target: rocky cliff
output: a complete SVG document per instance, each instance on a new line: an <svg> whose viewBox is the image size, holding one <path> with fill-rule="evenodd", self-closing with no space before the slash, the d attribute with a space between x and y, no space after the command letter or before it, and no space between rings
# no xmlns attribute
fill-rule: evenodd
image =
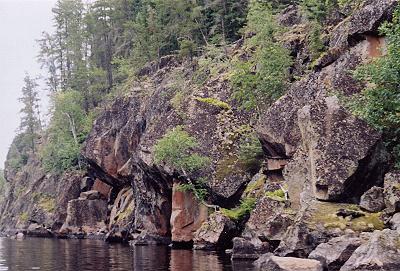
<svg viewBox="0 0 400 271"><path fill-rule="evenodd" d="M393 0L367 1L347 17L340 13L329 24L326 40L328 51L312 63L304 36L305 22L297 6L290 6L279 15L280 23L291 29L292 35L283 36L284 43L295 59L295 71L301 78L291 84L285 95L260 114L242 109L231 97L233 91L229 81L229 70L223 68L208 77L204 84L195 83L192 78L198 67L173 57L164 57L157 68L153 63L141 70L137 81L131 83L129 92L105 107L95 122L82 151L88 166L86 170L55 174L45 173L36 155L32 154L26 165L17 170L7 167L8 192L1 205L0 227L4 231L18 230L41 236L104 238L109 241L130 241L134 244L173 244L177 246L193 246L199 249L232 249L232 259L259 259L257 264L261 270L289 270L296 257L306 258L303 270L394 270L400 263L394 255L399 252L399 220L396 213L400 210L399 173L390 169L389 156L381 140L381 134L349 112L337 97L359 92L364 86L353 79L350 71L380 55L385 43L377 30L381 23L389 19L397 2ZM192 149L200 156L207 157L207 166L192 172L156 160L155 147L165 135L179 126L199 143ZM195 183L205 190L203 199L196 195L196 189L182 189L182 185ZM242 54L242 41L226 49L229 55ZM250 156L242 154L248 144L261 151L253 150Z"/></svg>

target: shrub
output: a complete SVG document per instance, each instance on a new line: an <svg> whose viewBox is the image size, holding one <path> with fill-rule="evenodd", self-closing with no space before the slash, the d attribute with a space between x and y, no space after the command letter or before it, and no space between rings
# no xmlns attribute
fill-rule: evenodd
<svg viewBox="0 0 400 271"><path fill-rule="evenodd" d="M193 193L193 194L198 201L203 202L205 201L208 194L208 192L206 188L205 187L205 180L201 179L198 180L198 181L194 183L192 182L179 184L177 188L178 191L189 192Z"/></svg>
<svg viewBox="0 0 400 271"><path fill-rule="evenodd" d="M270 191L266 192L265 196L273 200L280 201L285 201L285 193L282 189L278 189L274 191Z"/></svg>
<svg viewBox="0 0 400 271"><path fill-rule="evenodd" d="M250 10L248 16L248 20L247 33L257 33L247 40L246 39L247 56L236 59L233 63L233 72L230 79L234 89L233 97L242 103L243 108L248 109L256 108L260 105L269 104L277 99L284 94L285 87L289 78L289 69L293 62L289 51L276 41L275 37L281 33L282 29L276 22L271 7L267 4L256 1L252 1L250 5Z"/></svg>
<svg viewBox="0 0 400 271"><path fill-rule="evenodd" d="M45 195L46 196L42 196L39 201L39 204L38 204L41 209L47 212L52 213L55 211L56 206L55 199L49 196Z"/></svg>
<svg viewBox="0 0 400 271"><path fill-rule="evenodd" d="M353 96L347 104L353 112L353 113L362 118L375 127L383 132L384 139L387 146L395 158L395 167L400 168L400 90L399 86L400 82L400 6L394 12L392 23L384 23L380 30L387 37L387 52L385 56L374 60L372 62L357 69L355 73L355 77L367 83L367 87L360 93Z"/></svg>
<svg viewBox="0 0 400 271"><path fill-rule="evenodd" d="M233 220L239 220L243 219L246 215L249 215L251 211L255 208L256 203L256 199L251 197L248 197L241 201L241 203L239 207L232 209L221 209L222 213L226 216Z"/></svg>
<svg viewBox="0 0 400 271"><path fill-rule="evenodd" d="M243 140L242 140L239 151L239 160L244 170L249 172L256 173L259 169L261 165L263 156L264 156L263 150L261 144L259 140L256 136L255 134L251 134L251 135Z"/></svg>
<svg viewBox="0 0 400 271"><path fill-rule="evenodd" d="M53 116L50 123L48 141L47 143L40 153L44 167L48 171L62 172L68 169L76 167L79 165L80 157L80 149L82 144L90 130L96 114L92 112L88 113L84 111L84 98L82 94L76 91L68 91L59 93L53 98L54 100Z"/></svg>
<svg viewBox="0 0 400 271"><path fill-rule="evenodd" d="M28 212L23 212L21 213L20 213L19 217L20 221L25 222L27 222L29 218L29 216Z"/></svg>
<svg viewBox="0 0 400 271"><path fill-rule="evenodd" d="M159 163L163 162L172 167L178 170L186 171L190 173L201 169L209 162L209 159L196 153L193 153L193 149L197 147L198 144L195 138L191 136L185 131L184 131L182 126L178 126L173 129L167 132L162 139L158 140L154 150L155 162Z"/></svg>
<svg viewBox="0 0 400 271"><path fill-rule="evenodd" d="M212 97L206 98L197 97L194 99L200 102L212 105L218 107L222 109L228 110L231 109L231 106L225 102L219 100L215 98L210 98Z"/></svg>

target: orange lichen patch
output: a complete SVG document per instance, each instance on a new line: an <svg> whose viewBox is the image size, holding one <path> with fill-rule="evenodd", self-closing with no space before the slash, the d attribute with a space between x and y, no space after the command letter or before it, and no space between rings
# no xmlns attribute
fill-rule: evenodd
<svg viewBox="0 0 400 271"><path fill-rule="evenodd" d="M386 46L385 38L384 37L370 36L366 36L366 39L368 43L368 53L369 57L374 58L380 57L384 55L385 54Z"/></svg>

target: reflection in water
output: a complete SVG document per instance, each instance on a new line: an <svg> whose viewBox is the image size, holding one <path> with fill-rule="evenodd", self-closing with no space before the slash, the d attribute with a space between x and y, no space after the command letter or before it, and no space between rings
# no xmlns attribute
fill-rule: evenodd
<svg viewBox="0 0 400 271"><path fill-rule="evenodd" d="M102 241L90 240L72 240L38 239L31 238L24 240L15 240L0 238L0 270L22 271L29 270L62 271L60 270L73 271L81 270L86 271L125 271L129 270L142 271L207 271L211 270L216 271L249 271L253 270L251 263L245 262L239 262L232 265L229 259L226 255L222 255L202 251L180 250L171 250L170 248L162 246L145 246L132 248L128 246L116 244L110 245Z"/></svg>

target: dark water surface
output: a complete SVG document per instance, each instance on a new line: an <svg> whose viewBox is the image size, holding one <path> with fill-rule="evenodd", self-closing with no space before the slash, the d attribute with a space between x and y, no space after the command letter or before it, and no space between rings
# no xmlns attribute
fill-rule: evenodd
<svg viewBox="0 0 400 271"><path fill-rule="evenodd" d="M239 262L232 264L228 256L210 252L185 250L172 250L168 247L154 246L131 247L118 244L107 244L102 241L90 240L64 240L50 239L30 238L23 240L13 240L4 238L0 238L0 270L47 270L56 271L60 270L76 271L80 270L91 271L122 270L149 271L163 271L167 270L176 271L253 271L252 264L248 262Z"/></svg>

